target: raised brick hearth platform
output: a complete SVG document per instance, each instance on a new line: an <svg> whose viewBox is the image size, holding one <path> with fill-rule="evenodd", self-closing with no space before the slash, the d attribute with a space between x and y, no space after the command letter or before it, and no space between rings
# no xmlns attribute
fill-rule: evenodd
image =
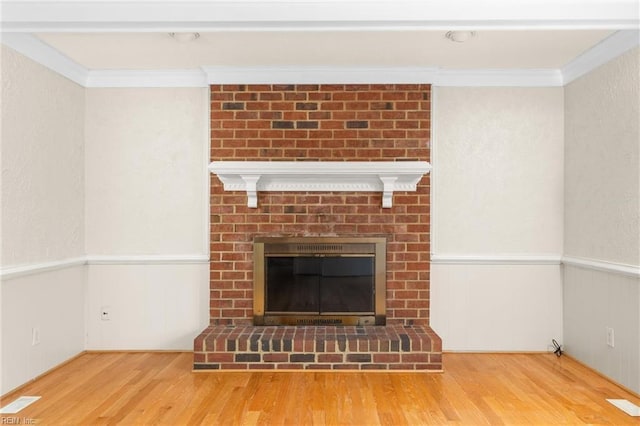
<svg viewBox="0 0 640 426"><path fill-rule="evenodd" d="M293 370L312 369L335 370L387 370L442 371L441 341L429 327L395 325L375 326L217 326L208 327L195 341L194 370Z"/></svg>

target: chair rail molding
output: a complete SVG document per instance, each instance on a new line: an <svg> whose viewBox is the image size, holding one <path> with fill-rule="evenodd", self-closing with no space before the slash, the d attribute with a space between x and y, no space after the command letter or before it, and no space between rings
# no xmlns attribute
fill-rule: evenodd
<svg viewBox="0 0 640 426"><path fill-rule="evenodd" d="M513 254L511 253L503 254L438 254L432 253L431 260L432 264L455 265L555 265L560 266L562 258L560 254Z"/></svg>
<svg viewBox="0 0 640 426"><path fill-rule="evenodd" d="M79 266L94 265L169 265L192 264L205 264L209 262L209 254L177 254L159 255L155 254L147 255L92 255L44 262L10 266L0 268L0 279L7 280L37 274Z"/></svg>
<svg viewBox="0 0 640 426"><path fill-rule="evenodd" d="M600 260L583 258L570 256L563 256L562 263L565 265L581 268L619 274L636 278L640 278L640 266L631 265L612 262Z"/></svg>

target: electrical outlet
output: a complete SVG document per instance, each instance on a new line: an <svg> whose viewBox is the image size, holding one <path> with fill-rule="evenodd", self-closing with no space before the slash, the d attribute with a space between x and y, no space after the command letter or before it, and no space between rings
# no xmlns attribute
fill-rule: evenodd
<svg viewBox="0 0 640 426"><path fill-rule="evenodd" d="M614 335L614 329L609 327L607 327L606 330L606 343L609 347L613 348L615 344Z"/></svg>
<svg viewBox="0 0 640 426"><path fill-rule="evenodd" d="M32 346L34 346L40 344L41 340L40 339L40 328L38 327L33 327L32 330Z"/></svg>
<svg viewBox="0 0 640 426"><path fill-rule="evenodd" d="M110 316L110 307L108 306L102 306L101 309L100 314L102 322L103 321L108 321L111 319Z"/></svg>

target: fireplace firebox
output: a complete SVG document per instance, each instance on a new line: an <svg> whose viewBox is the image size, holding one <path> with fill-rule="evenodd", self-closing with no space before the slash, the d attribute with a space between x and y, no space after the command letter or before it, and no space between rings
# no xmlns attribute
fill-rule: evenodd
<svg viewBox="0 0 640 426"><path fill-rule="evenodd" d="M254 325L384 325L386 321L385 297L386 293L386 238L306 237L290 238L282 237L259 237L254 240Z"/></svg>

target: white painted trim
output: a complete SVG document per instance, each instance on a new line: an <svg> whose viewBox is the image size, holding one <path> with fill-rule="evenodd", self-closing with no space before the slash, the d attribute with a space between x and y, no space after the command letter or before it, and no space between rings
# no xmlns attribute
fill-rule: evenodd
<svg viewBox="0 0 640 426"><path fill-rule="evenodd" d="M86 257L79 257L75 258L71 258L60 260L14 266L4 267L0 270L0 279L5 280L36 274L58 270L73 267L86 265Z"/></svg>
<svg viewBox="0 0 640 426"><path fill-rule="evenodd" d="M153 88L176 87L208 87L207 76L202 69L166 70L89 70L69 58L31 34L13 33L2 33L0 39L2 43L38 63L84 87L93 88L102 88L133 87L142 88L146 87Z"/></svg>
<svg viewBox="0 0 640 426"><path fill-rule="evenodd" d="M173 265L178 264L200 264L209 262L209 254L186 254L184 255L178 254L176 255L93 255L87 256L87 265L162 265L169 264Z"/></svg>
<svg viewBox="0 0 640 426"><path fill-rule="evenodd" d="M431 254L431 262L435 264L460 265L559 265L561 264L561 256L550 254L536 255L504 254L489 255L479 254L466 254L462 255L450 254Z"/></svg>
<svg viewBox="0 0 640 426"><path fill-rule="evenodd" d="M203 135L202 133L204 152L203 151L202 176L204 180L204 185L202 197L203 207L202 205L203 213L203 228L202 253L210 253L211 222L210 224L211 208L211 193L210 191L211 177L208 167L211 160L211 109L210 92L208 88L202 98L203 105L202 110L204 115L203 119L206 124L203 127Z"/></svg>
<svg viewBox="0 0 640 426"><path fill-rule="evenodd" d="M438 252L439 244L438 238L439 234L439 216L435 207L438 203L437 199L438 195L437 187L438 171L437 154L439 133L439 129L437 124L439 113L438 103L439 99L439 88L436 86L431 86L431 118L430 141L430 162L432 167L430 175L430 215L431 219L430 228L430 233L431 255Z"/></svg>
<svg viewBox="0 0 640 426"><path fill-rule="evenodd" d="M0 269L0 279L6 280L78 266L91 265L154 265L165 264L169 265L180 264L201 264L209 262L209 254L188 254L186 255L121 255L87 256L46 262L4 267Z"/></svg>
<svg viewBox="0 0 640 426"><path fill-rule="evenodd" d="M38 63L84 87L86 87L88 75L88 70L31 34L7 33L2 33L0 39L2 43Z"/></svg>
<svg viewBox="0 0 640 426"><path fill-rule="evenodd" d="M458 255L448 254L442 255L432 254L430 261L434 264L463 265L558 265L562 264L577 267L625 275L633 277L640 277L640 266L636 266L599 260L580 258L570 256L548 255L518 255L510 254L488 255L472 254ZM78 266L89 265L148 265L171 264L201 264L210 262L208 254L190 254L185 255L98 255L65 259L61 260L31 264L5 267L0 270L0 278L5 280Z"/></svg>
<svg viewBox="0 0 640 426"><path fill-rule="evenodd" d="M357 66L352 67L330 66L279 66L227 67L219 66L211 67L204 66L203 70L207 75L207 81L211 84L359 84L428 83L432 81L437 72L437 68L419 67L379 67Z"/></svg>
<svg viewBox="0 0 640 426"><path fill-rule="evenodd" d="M640 277L640 266L631 265L599 260L549 254L534 255L506 254L485 255L483 254L431 254L431 264L458 265L564 265L625 275L633 277Z"/></svg>
<svg viewBox="0 0 640 426"><path fill-rule="evenodd" d="M332 192L341 191L382 192L382 208L392 208L393 191L416 191L417 183L432 169L427 161L386 161L382 162L338 161L306 162L284 161L214 161L209 166L209 170L223 182L225 191L246 191L248 200L247 205L251 208L257 208L258 191Z"/></svg>
<svg viewBox="0 0 640 426"><path fill-rule="evenodd" d="M183 70L89 70L86 82L86 87L109 87L113 88L118 87L164 87L208 87L207 79L202 70L197 69L193 70L187 69Z"/></svg>
<svg viewBox="0 0 640 426"><path fill-rule="evenodd" d="M203 67L209 84L319 84L362 84L429 83L439 86L498 86L553 87L562 86L562 76L559 70L547 69L477 69L453 70L428 67L338 67L298 66L284 66L280 67Z"/></svg>
<svg viewBox="0 0 640 426"><path fill-rule="evenodd" d="M574 59L562 69L563 85L569 84L576 79L613 59L640 44L640 30L626 30L616 32L604 40Z"/></svg>
<svg viewBox="0 0 640 426"><path fill-rule="evenodd" d="M567 256L562 256L562 263L565 265L587 269L619 274L633 277L640 278L640 266L631 265L599 260Z"/></svg>
<svg viewBox="0 0 640 426"><path fill-rule="evenodd" d="M440 70L434 77L432 83L437 86L474 87L562 87L562 75L560 70L551 69L453 69L451 70Z"/></svg>
<svg viewBox="0 0 640 426"><path fill-rule="evenodd" d="M170 31L271 30L328 30L469 29L530 29L633 28L639 25L637 0L591 0L587 2L555 0L486 0L481 2L466 0L322 0L239 0L181 1L95 1L87 2L73 1L10 1L3 1L3 27L9 31L40 32L62 31L67 32L122 32L126 31L145 32Z"/></svg>

